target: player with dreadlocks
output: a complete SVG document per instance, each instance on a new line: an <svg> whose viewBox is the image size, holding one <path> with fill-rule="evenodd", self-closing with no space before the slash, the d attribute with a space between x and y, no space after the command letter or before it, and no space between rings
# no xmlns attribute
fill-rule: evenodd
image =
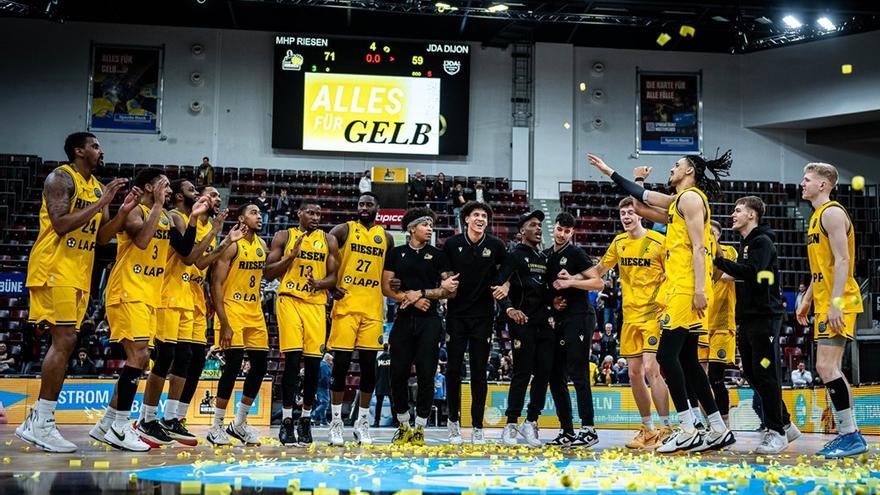
<svg viewBox="0 0 880 495"><path fill-rule="evenodd" d="M675 191L674 196L646 190L640 185L621 176L595 155L588 155L589 162L636 199L637 213L650 220L667 224L665 275L661 319L661 336L657 358L664 372L669 390L680 420L680 428L656 451L661 453L721 449L735 442L735 438L724 422L713 396L709 381L698 360L697 350L699 335L707 332L706 315L712 289L713 253L708 248L715 245L710 230L711 213L706 192L711 196L720 192L720 178L728 175L731 164L731 151L711 161L697 155L688 155L676 161L671 170L669 184ZM687 385L694 389L710 423L707 432L697 431L688 403ZM651 167L642 166L635 169L636 182L642 182L650 174Z"/></svg>

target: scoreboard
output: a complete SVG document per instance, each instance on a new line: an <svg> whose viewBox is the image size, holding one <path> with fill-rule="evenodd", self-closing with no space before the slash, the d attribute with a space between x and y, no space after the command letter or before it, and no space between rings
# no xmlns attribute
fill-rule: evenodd
<svg viewBox="0 0 880 495"><path fill-rule="evenodd" d="M469 77L470 45L458 43L401 41L328 37L290 34L274 36L274 87L272 148L322 151L428 155L468 155Z"/></svg>

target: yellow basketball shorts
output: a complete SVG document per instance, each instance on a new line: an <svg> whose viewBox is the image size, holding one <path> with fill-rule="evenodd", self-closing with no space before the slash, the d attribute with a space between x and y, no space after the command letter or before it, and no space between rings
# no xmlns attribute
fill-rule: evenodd
<svg viewBox="0 0 880 495"><path fill-rule="evenodd" d="M709 309L704 310L704 318L700 318L696 312L692 309L693 301L693 294L680 293L678 294L667 294L663 312L660 320L661 328L664 330L683 328L695 333L706 333L705 326L705 314Z"/></svg>
<svg viewBox="0 0 880 495"><path fill-rule="evenodd" d="M710 342L709 335L704 333L699 335L698 346L697 353L698 351L698 358L701 363L708 362L710 354Z"/></svg>
<svg viewBox="0 0 880 495"><path fill-rule="evenodd" d="M710 330L708 336L709 344L705 362L721 363L726 364L734 364L735 360L736 346L736 341L735 330L725 330Z"/></svg>
<svg viewBox="0 0 880 495"><path fill-rule="evenodd" d="M814 319L814 340L825 339L831 339L837 337L842 337L848 341L854 340L854 334L855 324L859 313L846 313L843 315L844 319L844 327L837 330L833 329L827 322L828 317L826 313L816 313Z"/></svg>
<svg viewBox="0 0 880 495"><path fill-rule="evenodd" d="M620 347L620 353L622 357L627 358L639 357L644 353L656 353L659 345L660 335L661 331L659 322L655 320L644 321L646 322L632 323L624 323L622 327Z"/></svg>
<svg viewBox="0 0 880 495"><path fill-rule="evenodd" d="M120 342L126 340L137 342L149 342L156 334L158 322L158 313L156 309L142 302L125 302L106 306L107 319L110 327L110 342Z"/></svg>
<svg viewBox="0 0 880 495"><path fill-rule="evenodd" d="M307 303L296 297L281 295L276 300L276 310L279 332L279 343L281 352L302 351L304 356L315 357L323 357L324 345L326 338L326 316L325 305L319 304Z"/></svg>
<svg viewBox="0 0 880 495"><path fill-rule="evenodd" d="M349 351L357 349L374 350L380 350L384 347L381 341L383 335L384 327L382 320L372 319L360 314L335 315L332 320L331 330L327 345L328 350L336 350Z"/></svg>
<svg viewBox="0 0 880 495"><path fill-rule="evenodd" d="M73 326L78 330L88 307L89 293L74 287L52 287L44 285L40 287L29 287L30 297L28 322L36 324L48 324L56 326Z"/></svg>
<svg viewBox="0 0 880 495"><path fill-rule="evenodd" d="M268 332L266 327L251 327L237 328L233 326L233 335L230 349L260 350L265 351L269 351L268 340ZM221 331L219 327L214 331L215 339L215 345L220 346Z"/></svg>
<svg viewBox="0 0 880 495"><path fill-rule="evenodd" d="M159 308L157 312L158 316L157 321L156 340L168 343L175 343L180 341L191 342L194 329L194 311L177 308Z"/></svg>
<svg viewBox="0 0 880 495"><path fill-rule="evenodd" d="M193 313L193 324L192 337L188 342L208 345L206 336L208 325L208 319L202 310L202 309L197 306ZM187 340L183 339L178 336L178 341L187 342Z"/></svg>

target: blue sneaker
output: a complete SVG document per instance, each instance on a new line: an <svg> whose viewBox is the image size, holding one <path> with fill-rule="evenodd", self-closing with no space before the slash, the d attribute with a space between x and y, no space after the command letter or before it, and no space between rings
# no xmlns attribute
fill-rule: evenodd
<svg viewBox="0 0 880 495"><path fill-rule="evenodd" d="M848 434L838 436L839 440L833 448L823 455L828 458L839 458L857 455L865 452L868 450L866 441L859 430Z"/></svg>
<svg viewBox="0 0 880 495"><path fill-rule="evenodd" d="M821 456L828 456L832 452L836 451L838 445L843 437L843 435L839 435L834 437L831 441L827 442L822 449L814 455Z"/></svg>

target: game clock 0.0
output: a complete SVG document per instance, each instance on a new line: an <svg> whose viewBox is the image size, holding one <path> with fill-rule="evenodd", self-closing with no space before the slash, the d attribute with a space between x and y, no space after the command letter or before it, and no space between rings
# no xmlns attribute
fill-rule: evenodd
<svg viewBox="0 0 880 495"><path fill-rule="evenodd" d="M469 74L470 45L457 43L400 41L327 37L291 34L274 36L274 54L273 147L298 150L427 155L468 155Z"/></svg>

